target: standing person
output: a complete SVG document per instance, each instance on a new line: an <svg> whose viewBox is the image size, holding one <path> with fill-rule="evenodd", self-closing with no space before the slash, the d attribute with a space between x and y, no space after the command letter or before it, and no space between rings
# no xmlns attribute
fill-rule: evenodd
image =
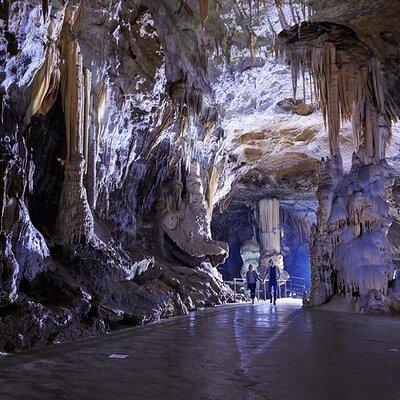
<svg viewBox="0 0 400 400"><path fill-rule="evenodd" d="M246 274L246 278L247 286L250 290L251 297L252 301L252 304L254 304L255 294L257 280L261 281L256 271L252 269L254 268L253 267L250 263L248 270Z"/></svg>
<svg viewBox="0 0 400 400"><path fill-rule="evenodd" d="M277 292L279 288L278 282L280 278L280 271L279 267L274 264L273 258L269 259L269 265L266 272L266 279L268 279L268 290L270 297L270 303L276 304ZM272 289L274 289L274 292L272 296L272 293Z"/></svg>

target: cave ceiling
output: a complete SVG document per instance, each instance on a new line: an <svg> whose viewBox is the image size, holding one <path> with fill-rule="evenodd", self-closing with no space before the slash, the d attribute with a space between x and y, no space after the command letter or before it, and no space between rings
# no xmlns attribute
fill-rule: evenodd
<svg viewBox="0 0 400 400"><path fill-rule="evenodd" d="M322 117L309 93L310 82L306 77L304 99L310 106L310 114L299 113L291 107L279 106L280 101L293 97L290 67L276 59L274 52L274 39L277 34L303 18L303 5L293 2L293 8L276 6L274 2L256 1L245 4L231 1L205 2L202 12L197 1L131 1L114 3L106 2L82 2L76 33L82 53L84 66L92 70L96 95L103 90L109 95L103 144L111 154L111 165L102 178L119 186L133 161L152 153L165 138L174 139L179 151L196 151L209 160L213 158L214 168L219 169L218 190L212 202L217 203L240 181L239 188L257 174L273 181L276 192L312 192L315 187L313 172L317 160L327 153L328 140ZM311 13L313 22L332 22L350 27L364 45L388 66L388 74L396 74L398 51L398 25L395 17L398 6L384 1L366 5L359 2L311 2L305 13ZM40 34L46 29L56 36L63 18L63 2L51 2L44 26L39 19L44 17L39 3L12 1L11 7L20 8L26 23L33 25L29 36L20 30L22 21L9 21L16 35L13 51L19 56L6 61L5 70L10 72L3 81L6 102L18 101L19 108L27 107L30 81L43 62L48 45L40 39ZM176 108L184 95L191 97L188 113L198 114L193 126L187 127L170 123L171 108ZM348 122L342 126L340 141L345 166L349 166L354 145ZM398 154L399 135L395 125L388 157ZM67 10L79 7L79 1L68 2ZM142 132L150 127L154 127L144 141ZM20 100L20 91L24 91L25 105ZM181 136L182 128L191 132ZM132 134L139 139L132 141Z"/></svg>

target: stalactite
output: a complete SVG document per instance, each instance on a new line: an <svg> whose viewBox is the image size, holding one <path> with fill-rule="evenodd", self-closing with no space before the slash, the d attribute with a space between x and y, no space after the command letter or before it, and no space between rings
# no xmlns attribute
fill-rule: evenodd
<svg viewBox="0 0 400 400"><path fill-rule="evenodd" d="M289 6L293 21L293 24L295 24L299 23L299 21L295 13L293 5L293 0L289 0Z"/></svg>
<svg viewBox="0 0 400 400"><path fill-rule="evenodd" d="M341 29L345 31L349 28L335 26L331 27L309 24L300 24L301 35L293 28L278 37L277 42L277 51L280 56L289 59L291 64L294 95L296 98L297 78L300 72L304 80L304 70L309 69L310 77L316 87L315 96L320 105L329 134L330 154L335 156L340 154L339 143L339 132L342 121L352 120L355 142L359 149L360 157L363 163L379 162L384 155L384 147L390 139L390 120L394 118L393 111L397 109L400 116L400 108L393 105L391 98L385 95L386 86L379 61L370 55L369 50L360 42L356 39L350 39L350 32L341 32L342 36L338 34L337 30Z"/></svg>
<svg viewBox="0 0 400 400"><path fill-rule="evenodd" d="M277 37L277 33L270 20L268 16L268 14L266 18L268 23L268 24L273 35L273 37Z"/></svg>
<svg viewBox="0 0 400 400"><path fill-rule="evenodd" d="M284 13L282 9L282 2L280 1L275 0L275 4L278 16L282 29L288 29L289 27L289 25L287 21Z"/></svg>
<svg viewBox="0 0 400 400"><path fill-rule="evenodd" d="M91 73L88 69L84 69L84 102L83 109L84 113L83 128L83 137L84 135L83 144L83 154L85 161L85 173L87 173L87 169L89 149L89 139L91 119L90 113L91 111Z"/></svg>
<svg viewBox="0 0 400 400"><path fill-rule="evenodd" d="M283 268L283 258L281 254L281 239L280 216L280 207L279 200L275 198L263 199L259 201L256 217L258 222L260 242L261 251L260 260L261 273L265 273L270 258L274 259L276 264L281 268Z"/></svg>
<svg viewBox="0 0 400 400"><path fill-rule="evenodd" d="M58 44L64 19L64 13L61 19L50 19L47 30L47 35L48 41L43 64L37 71L33 77L31 99L25 115L25 122L27 125L35 114L47 114L54 104L58 94L59 90L61 75L60 66L61 62L60 57L60 52Z"/></svg>
<svg viewBox="0 0 400 400"><path fill-rule="evenodd" d="M280 245L279 204L279 200L275 198L270 199L264 199L259 202L259 212L260 234L260 240L263 250L268 252L275 253L273 252L280 253Z"/></svg>
<svg viewBox="0 0 400 400"><path fill-rule="evenodd" d="M82 64L82 58L78 42L69 37L63 41L62 48L62 54L64 61L62 73L62 84L61 89L63 101L63 108L65 116L65 120L67 144L67 161L77 154L83 154L83 146L84 137L83 133L84 123L84 76Z"/></svg>
<svg viewBox="0 0 400 400"><path fill-rule="evenodd" d="M43 19L45 23L46 22L46 18L48 14L49 10L49 7L48 0L42 0Z"/></svg>
<svg viewBox="0 0 400 400"><path fill-rule="evenodd" d="M25 122L28 123L33 115L38 114L46 114L52 107L56 99L60 82L59 55L58 49L54 46L49 46L46 52L44 64L38 71L36 75L35 75L31 102L26 112Z"/></svg>
<svg viewBox="0 0 400 400"><path fill-rule="evenodd" d="M84 104L84 148L85 170L84 183L86 188L88 201L92 213L96 206L96 162L98 151L97 147L98 145L98 141L96 137L99 125L92 123L91 112L92 99L91 94L91 74L89 70L85 69L84 74L85 99Z"/></svg>
<svg viewBox="0 0 400 400"><path fill-rule="evenodd" d="M199 0L200 19L203 30L204 29L205 23L209 15L209 0Z"/></svg>

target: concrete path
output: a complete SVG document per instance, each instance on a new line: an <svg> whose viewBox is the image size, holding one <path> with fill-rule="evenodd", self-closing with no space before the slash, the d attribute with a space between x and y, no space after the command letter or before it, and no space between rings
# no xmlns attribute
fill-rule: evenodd
<svg viewBox="0 0 400 400"><path fill-rule="evenodd" d="M400 318L301 310L299 301L283 299L275 306L263 302L254 306L247 304L218 307L151 325L117 332L104 337L53 346L35 351L0 358L0 400L130 400L149 399L172 400L213 399L331 400L393 400L400 399ZM124 359L109 358L113 354L130 355Z"/></svg>

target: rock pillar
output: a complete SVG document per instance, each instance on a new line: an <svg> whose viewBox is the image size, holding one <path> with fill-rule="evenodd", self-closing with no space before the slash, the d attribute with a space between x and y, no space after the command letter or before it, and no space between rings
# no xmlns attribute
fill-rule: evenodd
<svg viewBox="0 0 400 400"><path fill-rule="evenodd" d="M66 244L89 242L92 238L94 226L92 213L89 206L86 189L83 183L83 178L86 171L87 160L89 151L88 146L89 119L90 89L90 74L85 71L79 44L69 33L65 33L62 39L61 50L63 61L61 89L66 130L67 146L67 157L65 163L65 179L63 184L57 221L57 230L62 242Z"/></svg>
<svg viewBox="0 0 400 400"><path fill-rule="evenodd" d="M281 243L280 210L279 200L275 198L265 199L259 200L257 218L258 221L260 245L260 272L263 277L265 273L268 265L268 259L273 258L276 264L283 270L283 258L281 252Z"/></svg>

